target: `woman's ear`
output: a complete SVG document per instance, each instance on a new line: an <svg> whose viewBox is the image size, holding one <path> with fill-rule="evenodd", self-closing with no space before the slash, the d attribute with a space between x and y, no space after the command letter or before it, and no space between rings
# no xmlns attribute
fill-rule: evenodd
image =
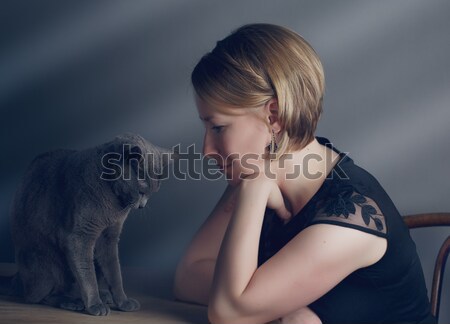
<svg viewBox="0 0 450 324"><path fill-rule="evenodd" d="M269 120L270 127L274 130L275 133L278 133L281 129L281 128L278 117L278 110L279 112L278 102L276 98L272 98L267 102L265 106L266 112L267 117Z"/></svg>

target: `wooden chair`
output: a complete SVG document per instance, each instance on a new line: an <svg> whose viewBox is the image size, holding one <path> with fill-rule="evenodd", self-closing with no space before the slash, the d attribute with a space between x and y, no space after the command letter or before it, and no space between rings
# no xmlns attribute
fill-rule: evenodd
<svg viewBox="0 0 450 324"><path fill-rule="evenodd" d="M435 264L432 285L430 298L431 300L431 309L432 313L436 318L438 320L442 288L443 278L446 263L450 250L450 236L448 236L440 248ZM438 226L450 226L450 213L423 213L421 214L417 214L404 216L403 218L406 224L410 229Z"/></svg>

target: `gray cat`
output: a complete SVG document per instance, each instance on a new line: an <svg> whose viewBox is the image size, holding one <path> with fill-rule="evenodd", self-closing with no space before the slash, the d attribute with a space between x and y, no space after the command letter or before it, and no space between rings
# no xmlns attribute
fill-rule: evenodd
<svg viewBox="0 0 450 324"><path fill-rule="evenodd" d="M72 310L83 310L92 315L108 315L110 302L117 308L122 311L134 311L140 308L138 301L127 297L123 289L118 253L118 243L123 224L131 209L144 207L150 195L159 189L161 175L167 165L171 151L154 146L138 135L125 134L116 137L113 141L90 149L80 151L70 150L58 150L42 154L35 158L27 171L14 199L12 207L12 235L15 248L18 271L15 281L19 283L26 301L32 303L41 303ZM97 278L102 275L109 288L105 293L99 292Z"/></svg>

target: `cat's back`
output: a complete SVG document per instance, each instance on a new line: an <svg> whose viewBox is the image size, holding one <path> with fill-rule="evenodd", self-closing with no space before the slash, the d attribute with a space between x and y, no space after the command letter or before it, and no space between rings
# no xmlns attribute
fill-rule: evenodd
<svg viewBox="0 0 450 324"><path fill-rule="evenodd" d="M60 149L40 154L34 158L26 170L23 178L16 195L23 196L29 194L33 194L32 189L38 190L36 191L42 194L44 189L48 188L55 182L60 179L64 172L65 162L69 160L71 156L77 152L76 150Z"/></svg>
<svg viewBox="0 0 450 324"><path fill-rule="evenodd" d="M55 212L59 209L62 202L57 200L64 188L65 176L71 157L78 151L64 149L60 149L40 154L34 158L28 167L16 192L11 209L11 221L13 238L21 236L25 233L30 236L32 231L37 231L41 230L50 231L54 230L56 216Z"/></svg>

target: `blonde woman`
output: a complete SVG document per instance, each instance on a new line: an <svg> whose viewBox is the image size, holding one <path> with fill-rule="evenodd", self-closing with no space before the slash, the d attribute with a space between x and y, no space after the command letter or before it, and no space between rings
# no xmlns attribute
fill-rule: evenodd
<svg viewBox="0 0 450 324"><path fill-rule="evenodd" d="M203 154L216 161L228 180L228 186L214 209L191 242L177 268L174 291L177 299L208 305L208 316L212 323L242 324L263 323L278 319L283 323L433 323L421 266L412 240L395 206L375 178L354 163L350 157L333 147L327 139L314 135L322 110L324 76L321 62L313 49L301 36L286 28L268 24L253 24L241 27L220 42L198 62L191 76L199 115L205 126Z"/></svg>

